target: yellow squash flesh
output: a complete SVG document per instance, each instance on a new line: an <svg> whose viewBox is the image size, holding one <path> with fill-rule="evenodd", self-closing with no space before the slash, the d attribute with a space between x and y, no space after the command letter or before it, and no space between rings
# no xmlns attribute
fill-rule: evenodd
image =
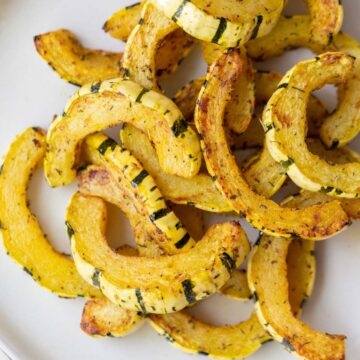
<svg viewBox="0 0 360 360"><path fill-rule="evenodd" d="M108 33L114 38L121 40L125 42L127 41L132 31L137 25L141 16L142 11L144 4L144 0L140 3L135 3L129 6L124 7L115 13L107 20L103 26L103 30Z"/></svg>
<svg viewBox="0 0 360 360"><path fill-rule="evenodd" d="M168 173L186 177L192 177L198 172L201 164L201 154L199 142L196 133L189 127L175 104L165 96L156 92L147 90L132 81L119 78L90 84L79 89L68 103L62 116L58 116L51 124L47 138L48 149L45 160L45 171L48 182L52 186L58 186L70 183L76 176L77 159L79 155L80 144L87 135L125 122L129 122L146 131L155 145L160 164L163 170Z"/></svg>
<svg viewBox="0 0 360 360"><path fill-rule="evenodd" d="M166 17L162 12L158 10L148 1L142 9L141 17L137 25L133 30L127 42L124 54L123 64L125 75L147 89L159 90L157 79L156 56L157 50L160 46L161 42L166 41L166 37L178 30L176 39L174 39L177 43L174 48L178 51L180 58L185 56L191 49L194 42L187 34L177 27L177 25ZM168 52L174 56L171 45ZM164 57L164 60L159 58L160 61L164 61L167 57ZM175 68L178 63L174 63ZM157 69L161 71L161 66Z"/></svg>
<svg viewBox="0 0 360 360"><path fill-rule="evenodd" d="M340 0L305 0L309 10L310 20L310 35L313 41L325 46L331 43L334 37L340 30L342 25L343 19L343 7Z"/></svg>
<svg viewBox="0 0 360 360"><path fill-rule="evenodd" d="M72 298L79 296L90 298L100 296L100 292L85 282L79 275L71 258L56 251L48 241L37 220L28 207L26 193L30 177L36 168L43 160L46 146L45 139L45 132L38 128L29 128L17 137L11 145L5 157L0 177L0 219L3 244L9 256L15 261L41 286L62 297Z"/></svg>
<svg viewBox="0 0 360 360"><path fill-rule="evenodd" d="M66 81L75 85L80 86L88 83L120 76L121 72L121 68L122 54L84 48L73 33L65 29L55 31L35 36L34 41L37 50L39 54L60 77Z"/></svg>

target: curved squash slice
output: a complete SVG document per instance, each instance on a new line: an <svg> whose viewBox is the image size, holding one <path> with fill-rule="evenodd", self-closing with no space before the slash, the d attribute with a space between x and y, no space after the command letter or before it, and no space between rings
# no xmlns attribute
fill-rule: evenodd
<svg viewBox="0 0 360 360"><path fill-rule="evenodd" d="M42 162L46 147L45 140L45 132L38 128L29 128L15 139L5 157L0 177L0 213L1 229L4 246L9 256L13 259L40 285L60 296L70 298L80 296L91 298L100 296L99 291L86 283L79 275L71 258L57 252L53 248L42 231L36 218L29 210L26 198L26 191L30 177L37 166Z"/></svg>
<svg viewBox="0 0 360 360"><path fill-rule="evenodd" d="M340 30L342 25L343 19L343 7L340 0L305 0L308 7L311 21L310 24L310 35L313 41L325 46L331 43L334 37Z"/></svg>
<svg viewBox="0 0 360 360"><path fill-rule="evenodd" d="M285 166L288 176L300 187L312 191L320 191L335 196L352 198L360 195L360 163L336 164L331 164L310 153L305 142L306 130L306 108L308 96L311 92L327 83L339 82L351 72L353 64L353 58L342 53L326 53L308 61L300 62L286 74L279 85L277 90L271 98L267 105L263 115L263 125L266 130L266 143L273 158Z"/></svg>
<svg viewBox="0 0 360 360"><path fill-rule="evenodd" d="M339 202L335 202L303 209L286 209L252 191L240 171L233 156L229 150L223 127L223 117L232 83L237 76L241 76L242 62L236 50L222 56L210 69L207 76L207 86L202 89L195 114L195 123L202 139L202 146L207 167L211 175L215 177L215 182L235 211L244 213L248 221L254 226L268 233L286 236L297 234L303 238L318 240L328 237L341 230L348 224L348 219Z"/></svg>
<svg viewBox="0 0 360 360"><path fill-rule="evenodd" d="M228 212L232 211L225 198L217 189L209 175L201 173L189 179L183 178L176 176L166 174L161 168L156 156L155 151L146 135L139 130L129 124L123 126L120 132L121 143L127 149L142 163L144 167L154 179L161 192L166 199L178 204L186 204L193 205L200 209L213 212Z"/></svg>
<svg viewBox="0 0 360 360"><path fill-rule="evenodd" d="M105 22L103 26L103 30L108 33L114 38L127 42L130 35L133 30L137 25L141 16L145 0L125 7L121 9L115 13Z"/></svg>
<svg viewBox="0 0 360 360"><path fill-rule="evenodd" d="M121 72L121 68L122 54L84 48L73 33L65 29L58 30L35 36L34 41L37 50L40 55L59 76L66 81L75 85L79 86L99 80L103 80L120 76Z"/></svg>
<svg viewBox="0 0 360 360"><path fill-rule="evenodd" d="M112 303L105 298L87 301L84 307L80 325L80 328L88 335L99 338L104 337L121 337L129 335L137 331L144 323L144 318L140 312L133 311Z"/></svg>
<svg viewBox="0 0 360 360"><path fill-rule="evenodd" d="M340 51L345 52L356 58L353 73L339 89L339 102L337 110L326 119L321 129L320 134L323 141L327 146L332 148L344 146L352 140L360 131L360 114L358 109L358 105L360 101L360 46L359 42L347 34L341 32L334 37L332 43L325 49L329 51ZM247 51L250 56L258 60L264 60L274 56L282 54L285 50L300 47L307 47L319 54L324 53L324 48L313 42L310 32L310 20L308 16L293 16L295 17L282 18L271 33L263 38L252 41L247 44Z"/></svg>
<svg viewBox="0 0 360 360"><path fill-rule="evenodd" d="M353 74L348 78L346 82L339 87L339 102L337 110L326 119L321 129L320 134L322 140L329 148L340 147L345 145L355 138L360 131L360 113L359 109L360 99L360 43L349 35L344 33L340 33L333 39L333 45L337 51L345 52L355 58Z"/></svg>
<svg viewBox="0 0 360 360"><path fill-rule="evenodd" d="M76 165L81 141L89 134L126 122L130 122L147 132L155 145L160 164L163 170L168 173L186 177L194 176L199 170L201 163L201 154L199 142L196 133L188 126L181 113L173 102L163 95L153 91L148 91L132 81L118 78L102 82L93 83L83 87L72 97L66 107L64 114L56 118L51 125L47 138L48 147L45 162L45 171L48 182L53 186L58 186L70 183L76 176Z"/></svg>
<svg viewBox="0 0 360 360"><path fill-rule="evenodd" d="M284 0L262 0L255 3L249 0L241 1L234 0L218 1L192 0L150 0L155 6L193 37L204 41L211 42L227 47L236 47L245 44L248 40L265 35L270 32L275 25L279 18L284 5Z"/></svg>
<svg viewBox="0 0 360 360"><path fill-rule="evenodd" d="M289 207L294 207L294 202L295 202L303 207L313 206L312 205L325 203L333 200L333 198L323 193L316 193L305 190L301 190L300 193L289 197L282 202ZM356 199L340 199L341 205L345 211L351 219L360 219L360 198Z"/></svg>
<svg viewBox="0 0 360 360"><path fill-rule="evenodd" d="M267 198L272 197L283 185L287 178L286 169L273 160L273 159L266 145L261 152L257 153L245 162L243 170L244 178L255 192L262 195Z"/></svg>
<svg viewBox="0 0 360 360"><path fill-rule="evenodd" d="M135 203L141 204L138 207L145 217L151 221L157 229L166 235L172 242L164 244L166 252L172 252L190 248L194 245L194 241L190 236L179 219L171 210L167 205L162 194L152 176L146 171L138 160L125 148L118 145L111 139L101 134L90 135L86 140L87 154L94 163L102 165L111 172L114 178L124 182L124 186L132 190L135 198Z"/></svg>
<svg viewBox="0 0 360 360"><path fill-rule="evenodd" d="M245 235L240 226L235 221L216 225L210 228L202 240L196 244L194 248L181 254L152 258L123 256L115 253L109 248L104 237L106 217L106 209L105 204L101 199L93 197L86 197L78 193L73 196L67 211L67 221L72 230L71 247L75 262L79 272L88 282L99 286L104 294L113 302L127 308L145 313L163 313L179 311L190 304L207 297L223 286L230 276L231 270L239 265L245 257L249 249L249 245Z"/></svg>
<svg viewBox="0 0 360 360"><path fill-rule="evenodd" d="M156 76L160 74L156 70L156 53L160 43L170 34L177 30L181 30L176 34L178 35L177 42L180 38L182 43L174 45L174 49L179 52L180 56L185 56L191 49L194 42L190 36L177 27L175 23L167 18L163 13L155 8L149 1L143 8L139 22L132 32L129 38L125 49L123 63L124 71L126 76L146 88L155 90L159 89Z"/></svg>
<svg viewBox="0 0 360 360"><path fill-rule="evenodd" d="M287 269L286 259L291 241L288 239L263 236L257 245L253 250L252 256L249 262L248 277L250 287L256 300L255 307L259 320L267 331L273 336L275 340L281 343L291 352L302 358L311 360L332 359L337 359L341 360L345 358L344 337L319 333L309 327L297 319L291 311L289 300Z"/></svg>

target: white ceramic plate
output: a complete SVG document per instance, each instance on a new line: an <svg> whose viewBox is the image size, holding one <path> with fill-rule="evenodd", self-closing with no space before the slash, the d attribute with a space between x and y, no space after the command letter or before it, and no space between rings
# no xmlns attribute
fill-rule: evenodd
<svg viewBox="0 0 360 360"><path fill-rule="evenodd" d="M0 151L2 155L15 135L30 126L41 126L46 128L53 115L61 112L67 100L76 89L58 78L40 58L34 49L32 38L36 34L63 27L73 30L87 46L115 50L123 49L123 45L103 33L101 26L108 17L122 6L129 5L131 1L113 0L100 1L90 0L30 0L0 0L0 110ZM7 350L13 358L26 359L119 359L164 359L183 360L191 357L170 346L147 325L134 335L121 339L94 340L84 335L78 327L84 300L63 300L39 287L0 249L0 337L7 345ZM359 260L360 254L359 223L355 223L346 233L317 245L318 274L313 296L306 305L303 320L320 331L347 335L347 359L359 359L360 349L360 311L359 307L360 293ZM31 182L30 193L31 206L52 242L58 250L69 251L68 242L63 223L65 207L75 187L49 189L39 171ZM193 311L203 319L217 324L236 323L247 318L254 304L232 301L216 295L199 306ZM165 87L170 95L185 82L201 74L205 69L197 51L183 64L175 81L168 82ZM360 28L357 17L360 12L360 3L356 0L348 0L345 4L345 30L360 40ZM285 56L262 65L263 68L285 71L299 60L311 56L308 51L301 50L289 53ZM252 356L251 360L283 360L293 358L278 343L269 343ZM130 231L125 219L118 213L113 211L109 234L113 241L116 237L120 241L131 241ZM320 94L326 99L330 107L334 107L336 102L331 88ZM292 12L305 11L304 7L290 3ZM246 226L250 239L254 240L256 232ZM359 142L353 146L360 149Z"/></svg>

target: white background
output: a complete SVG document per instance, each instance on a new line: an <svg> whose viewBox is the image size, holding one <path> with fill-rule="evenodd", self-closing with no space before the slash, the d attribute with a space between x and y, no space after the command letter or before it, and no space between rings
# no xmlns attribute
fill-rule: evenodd
<svg viewBox="0 0 360 360"><path fill-rule="evenodd" d="M46 128L55 113L61 113L68 98L76 89L58 78L35 52L32 39L34 35L63 27L73 30L87 46L117 51L123 49L123 44L111 38L100 30L104 22L113 12L131 2L118 0L97 1L93 0L26 0L0 0L0 153L4 154L8 145L17 133L30 126L41 126ZM0 336L21 359L171 359L175 360L190 359L190 355L173 348L146 325L134 335L121 339L94 340L84 335L78 327L84 300L63 300L39 287L0 249ZM347 335L347 359L360 359L360 312L359 308L360 292L359 259L360 255L359 224L355 223L345 234L317 245L318 274L313 295L305 307L303 320L320 331ZM32 208L52 242L60 251L69 251L67 238L63 224L64 211L75 186L57 189L49 189L39 171L32 180L29 192ZM202 319L219 325L227 323L234 324L247 318L252 308L252 304L232 301L216 295L193 310ZM182 66L175 80L167 82L165 87L170 95L187 81L201 74L205 69L196 50ZM345 4L345 30L360 40L360 27L358 21L360 2L356 0L348 0ZM300 59L311 56L310 52L302 50L289 53L280 60L276 59L260 66L264 68L285 71ZM286 359L293 358L278 343L269 343L252 356L251 360ZM130 241L131 237L126 220L117 212L110 222L109 237L114 241L116 232L118 241ZM331 109L336 105L331 89L321 93ZM305 7L291 5L290 11L305 11ZM255 238L256 232L246 227L251 241Z"/></svg>

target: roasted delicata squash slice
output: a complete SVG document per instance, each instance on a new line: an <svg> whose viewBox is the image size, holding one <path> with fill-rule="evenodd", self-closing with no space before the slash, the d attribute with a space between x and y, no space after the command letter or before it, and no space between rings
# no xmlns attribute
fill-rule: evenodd
<svg viewBox="0 0 360 360"><path fill-rule="evenodd" d="M321 128L320 135L323 142L330 148L341 147L345 145L355 138L360 131L360 113L359 109L360 99L360 46L359 42L347 34L343 33L340 33L334 37L332 44L336 50L344 52L354 57L354 69L351 75L344 84L341 84L339 88L339 102L337 110L328 117Z"/></svg>
<svg viewBox="0 0 360 360"><path fill-rule="evenodd" d="M236 325L230 326L216 326L203 322L184 312L179 312L174 314L158 315L151 314L149 317L150 323L157 332L165 338L169 340L171 344L189 353L207 355L214 358L227 359L243 358L248 356L255 352L265 343L272 340L260 324L255 313L251 315L249 319Z"/></svg>
<svg viewBox="0 0 360 360"><path fill-rule="evenodd" d="M262 118L264 129L266 129L266 143L272 157L278 162L286 166L287 175L300 187L312 191L321 191L333 196L352 198L360 196L360 166L359 162L344 164L331 164L323 160L309 151L305 141L306 133L306 113L307 99L312 91L328 83L340 82L352 71L354 60L351 56L340 53L327 53L307 61L300 62L287 73L279 84L278 89L271 98L266 107Z"/></svg>
<svg viewBox="0 0 360 360"><path fill-rule="evenodd" d="M208 72L206 86L201 89L195 115L195 121L201 140L204 156L210 175L214 177L216 184L236 212L243 213L251 224L257 228L267 233L288 236L296 234L303 238L318 240L328 237L341 230L348 224L349 219L341 207L339 201L303 209L286 209L260 195L252 191L243 176L229 148L223 127L223 121L224 113L233 82L242 73L242 61L237 51L233 51L218 58Z"/></svg>
<svg viewBox="0 0 360 360"><path fill-rule="evenodd" d="M242 269L235 269L232 273L230 278L224 286L219 290L222 294L236 300L246 300L250 299L252 295L248 286L247 277L246 271Z"/></svg>
<svg viewBox="0 0 360 360"><path fill-rule="evenodd" d="M291 239L278 238L267 236L263 236L254 249L248 267L248 278L250 287L256 300L255 306L258 317L263 326L272 336L277 341L281 343L291 352L302 358L314 360L327 359L345 359L345 337L319 333L309 327L294 316L291 310L289 299L289 287L287 275L287 265L286 260Z"/></svg>
<svg viewBox="0 0 360 360"><path fill-rule="evenodd" d="M178 204L186 204L193 205L198 208L206 211L217 212L229 212L233 210L224 197L217 189L214 183L209 175L201 173L189 179L183 178L176 176L166 174L161 168L156 155L155 151L146 135L142 132L130 124L126 124L120 131L120 137L122 145L132 153L143 165L146 170L154 179L161 192L166 199Z"/></svg>
<svg viewBox="0 0 360 360"><path fill-rule="evenodd" d="M231 270L237 267L244 259L249 249L249 244L244 233L239 224L231 222L215 225L209 229L203 239L198 242L192 249L181 254L153 258L124 256L117 254L108 246L104 235L106 222L106 209L105 202L99 198L93 197L86 197L78 193L72 197L66 216L71 235L71 248L78 271L89 283L97 285L101 290L111 301L129 309L141 311L143 313L164 313L178 311L191 304L207 297L223 286L230 276ZM92 219L91 223L83 220Z"/></svg>
<svg viewBox="0 0 360 360"><path fill-rule="evenodd" d="M308 7L311 21L310 24L310 34L312 41L317 42L322 45L327 45L331 43L334 37L340 30L342 25L343 19L343 7L340 0L305 0Z"/></svg>
<svg viewBox="0 0 360 360"><path fill-rule="evenodd" d="M11 145L3 164L0 177L0 216L2 237L4 246L9 256L13 259L40 285L60 296L70 298L81 296L89 298L100 296L100 292L85 282L78 273L72 259L55 251L42 231L37 220L28 207L26 196L26 191L30 177L37 166L42 162L46 147L44 130L37 128L29 128L17 137Z"/></svg>
<svg viewBox="0 0 360 360"><path fill-rule="evenodd" d="M120 76L121 72L121 68L122 54L84 48L74 34L68 30L64 29L59 30L35 36L34 41L37 50L40 55L62 79L77 86L81 86L85 84L99 80L103 80Z"/></svg>
<svg viewBox="0 0 360 360"><path fill-rule="evenodd" d="M147 132L155 146L160 164L163 170L168 173L186 177L192 177L198 172L201 164L201 152L199 142L196 133L187 124L177 106L169 99L163 95L146 89L132 81L119 78L90 84L79 89L68 103L62 116L58 116L51 124L47 138L48 147L45 162L45 171L48 182L52 186L58 186L68 184L75 178L77 162L81 142L87 135L128 121Z"/></svg>
<svg viewBox="0 0 360 360"><path fill-rule="evenodd" d="M86 140L86 144L88 157L95 163L102 165L111 172L114 178L123 180L125 187L132 188L136 198L140 199L135 202L141 202L141 209L146 217L156 226L157 230L165 234L168 238L172 240L170 244L162 244L171 247L166 249L167 252L177 250L190 248L194 245L194 241L190 236L179 219L175 214L167 205L162 194L152 176L145 170L141 164L127 149L120 146L111 139L102 134L90 135Z"/></svg>
<svg viewBox="0 0 360 360"><path fill-rule="evenodd" d="M127 309L111 302L105 298L93 300L87 301L84 307L80 325L80 328L88 335L99 338L106 337L123 337L131 334L137 331L144 323L144 318L140 312Z"/></svg>
<svg viewBox="0 0 360 360"><path fill-rule="evenodd" d="M125 7L121 9L115 13L105 22L103 26L103 30L111 35L112 37L126 42L132 31L137 25L141 16L142 11L143 7L145 1L141 1Z"/></svg>
<svg viewBox="0 0 360 360"><path fill-rule="evenodd" d="M225 47L236 47L244 44L249 40L265 35L272 30L279 18L284 6L284 0L265 0L254 2L247 0L240 2L235 0L217 1L191 0L151 0L151 2L163 12L168 18L172 20L192 36L203 41L215 43Z"/></svg>
<svg viewBox="0 0 360 360"><path fill-rule="evenodd" d="M352 140L360 131L360 117L358 107L360 99L360 47L359 42L347 34L341 32L334 36L332 43L325 49L328 51L339 51L344 52L356 58L353 73L339 89L339 101L338 108L330 116L326 118L320 132L321 137L324 143L331 148L344 146ZM324 53L324 47L319 45L312 40L310 29L310 20L308 16L294 16L287 18L282 18L272 32L264 37L250 42L246 45L249 56L258 60L264 60L281 54L286 50L301 47L306 47L319 54Z"/></svg>
<svg viewBox="0 0 360 360"><path fill-rule="evenodd" d="M316 193L305 190L301 190L300 193L291 196L284 200L283 204L289 207L295 207L294 203L301 205L302 207L306 207L311 206L317 204L325 203L333 200L333 198L329 196L324 193L316 192ZM341 205L345 211L351 219L360 219L360 199L346 199L342 198L344 199L340 199Z"/></svg>
<svg viewBox="0 0 360 360"><path fill-rule="evenodd" d="M135 81L142 86L149 89L158 89L157 78L157 74L162 74L161 65L158 73L156 69L156 53L161 43L165 40L167 36L176 31L178 35L176 41L180 38L183 44L179 43L169 49L170 55L172 50L178 51L180 56L186 56L186 54L191 48L194 42L185 32L178 28L176 24L170 20L150 2L147 2L142 10L141 17L137 25L132 32L128 40L125 50L123 64L125 75L129 78ZM162 61L166 61L166 57L164 56Z"/></svg>

